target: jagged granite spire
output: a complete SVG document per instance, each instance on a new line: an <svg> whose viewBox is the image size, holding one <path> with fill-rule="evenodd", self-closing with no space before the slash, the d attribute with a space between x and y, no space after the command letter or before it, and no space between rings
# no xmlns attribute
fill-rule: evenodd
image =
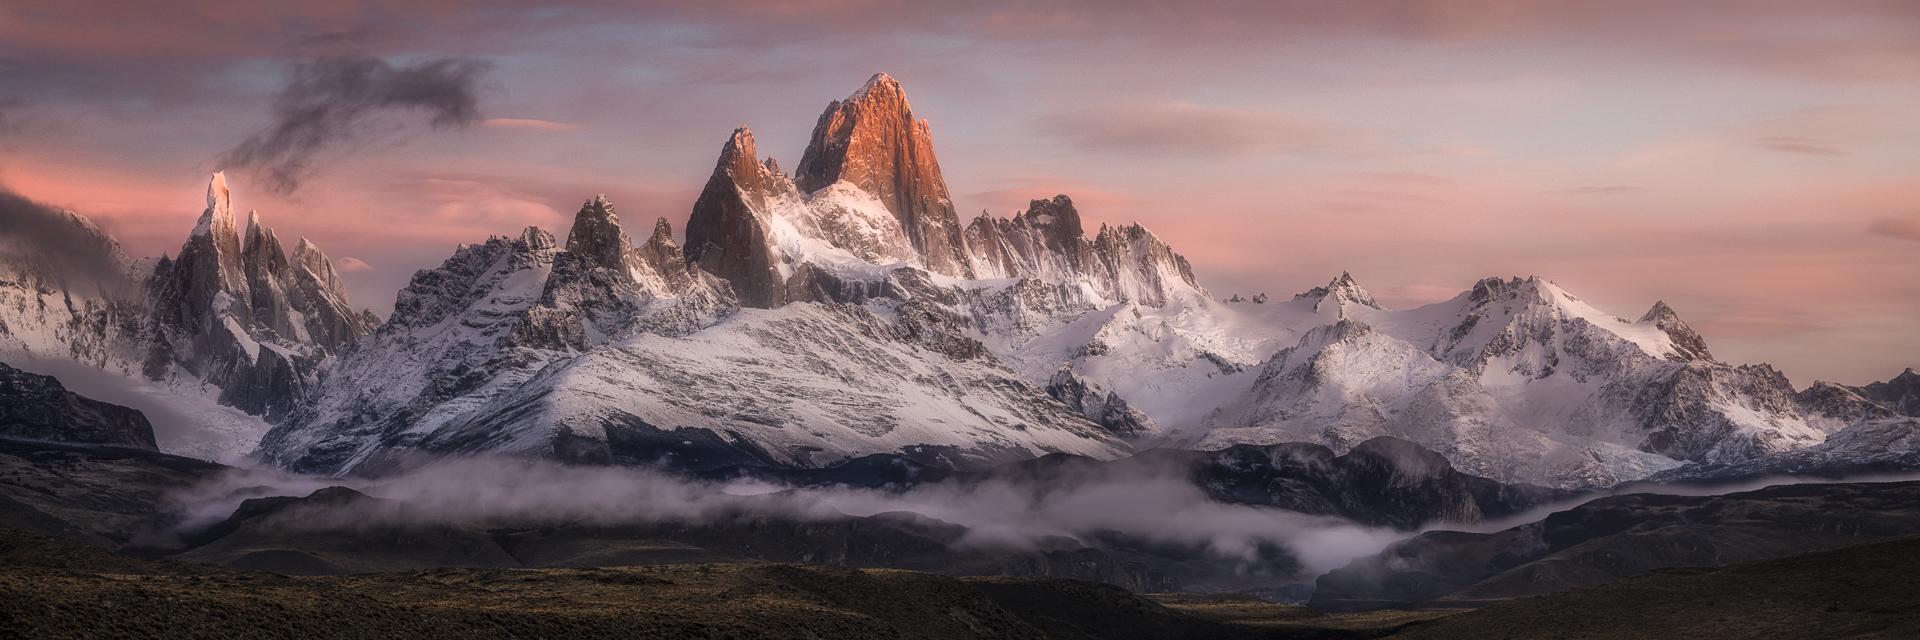
<svg viewBox="0 0 1920 640"><path fill-rule="evenodd" d="M344 284L330 260L317 245L305 237L300 237L290 258L292 265L299 269L303 269L311 274L322 289L345 303L348 299Z"/></svg>
<svg viewBox="0 0 1920 640"><path fill-rule="evenodd" d="M742 306L772 308L784 303L783 278L771 239L766 203L781 187L782 178L757 161L753 134L745 126L736 128L723 146L715 168L694 206L688 221L685 257L699 268L729 281Z"/></svg>
<svg viewBox="0 0 1920 640"><path fill-rule="evenodd" d="M326 258L311 249L295 256L302 268L294 268L273 231L262 223L257 213L249 213L244 243L233 214L230 191L223 174L213 173L208 189L207 206L175 260L158 264L149 285L151 296L150 333L154 338L147 350L144 373L156 379L168 377L176 366L221 389L220 401L245 411L278 419L297 406L328 356L371 330L369 321L346 306L344 291Z"/></svg>
<svg viewBox="0 0 1920 640"><path fill-rule="evenodd" d="M1129 301L1152 307L1162 306L1185 290L1204 297L1187 260L1139 224L1116 227L1103 225L1093 238L1086 238L1082 219L1072 200L1064 194L1052 198L1032 200L1027 211L1005 220L983 212L966 229L968 256L973 270L979 278L1030 278L1066 282L1084 282L1109 301Z"/></svg>
<svg viewBox="0 0 1920 640"><path fill-rule="evenodd" d="M966 241L935 156L928 121L915 119L899 82L881 72L844 100L831 102L818 121L796 171L795 180L800 190L811 193L843 180L874 196L897 218L912 246L919 252L926 267L937 274L972 277L966 255Z"/></svg>
<svg viewBox="0 0 1920 640"><path fill-rule="evenodd" d="M284 284L289 272L288 260L276 236L271 229L261 224L257 212L250 211L243 257L253 318L276 336L304 340L304 329L289 302Z"/></svg>
<svg viewBox="0 0 1920 640"><path fill-rule="evenodd" d="M630 241L621 229L618 218L612 205L604 194L599 194L585 202L577 214L568 236L566 252L581 257L599 266L611 269L626 269Z"/></svg>
<svg viewBox="0 0 1920 640"><path fill-rule="evenodd" d="M344 285L330 260L319 247L303 237L295 248L282 285L287 293L290 306L301 314L307 339L331 352L336 352L375 330L378 326L367 314L354 311Z"/></svg>

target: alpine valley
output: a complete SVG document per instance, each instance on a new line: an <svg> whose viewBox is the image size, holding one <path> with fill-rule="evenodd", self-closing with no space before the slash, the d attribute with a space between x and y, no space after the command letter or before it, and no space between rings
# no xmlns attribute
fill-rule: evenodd
<svg viewBox="0 0 1920 640"><path fill-rule="evenodd" d="M214 426L211 431L159 443L164 451L232 461L248 457L305 474L382 476L440 458L494 454L701 471L727 467L820 468L879 453L945 469L972 470L1059 453L1107 461L1152 448L1215 450L1239 444L1318 443L1339 454L1380 436L1399 438L1438 452L1462 472L1506 482L1584 489L1708 468L1746 469L1810 451L1845 463L1831 436L1862 430L1908 429L1919 410L1915 372L1862 388L1819 382L1801 392L1769 365L1724 363L1671 306L1657 302L1638 316L1613 316L1541 276L1485 278L1448 301L1410 309L1387 309L1348 273L1286 299L1210 295L1185 258L1141 225L1087 227L1069 195L1037 200L1010 217L959 218L935 156L930 125L915 115L899 82L881 73L821 114L793 175L786 174L743 127L727 135L679 243L665 218L631 233L605 196L587 198L564 236L534 227L460 247L440 267L415 273L384 322L353 307L329 257L303 238L290 251L255 212L241 221L223 175L213 175L203 210L176 256L132 262L85 217L67 212L64 220L125 277L76 277L34 246L11 246L0 266L0 345L27 369L93 368L146 391L143 400Z"/></svg>

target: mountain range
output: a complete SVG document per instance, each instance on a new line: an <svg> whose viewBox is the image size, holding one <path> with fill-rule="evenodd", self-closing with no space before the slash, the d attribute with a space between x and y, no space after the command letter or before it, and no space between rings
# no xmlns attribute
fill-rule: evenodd
<svg viewBox="0 0 1920 640"><path fill-rule="evenodd" d="M176 256L134 262L86 218L67 212L67 222L128 273L124 282L81 282L23 243L0 255L0 354L75 362L151 386L189 413L237 424L219 441L174 448L208 458L244 453L301 473L375 475L404 471L423 459L488 453L702 470L739 466L816 469L877 453L964 471L1060 453L1107 461L1157 447L1214 450L1245 444L1316 443L1339 455L1385 435L1437 450L1462 472L1506 482L1592 488L1693 468L1728 468L1812 450L1857 424L1896 424L1920 411L1920 374L1860 387L1818 383L1800 391L1769 365L1727 363L1665 302L1632 319L1606 313L1543 277L1485 278L1450 300L1410 309L1388 309L1348 273L1285 300L1209 294L1184 256L1141 225L1087 227L1070 196L1037 199L1015 216L959 219L935 155L929 122L916 117L899 82L882 73L823 111L792 175L761 154L744 126L725 137L711 176L692 207L681 244L664 218L632 235L603 195L584 200L564 240L536 227L460 247L442 265L415 273L384 322L353 307L329 258L304 238L289 253L257 214L240 223L223 175L214 174L202 214Z"/></svg>

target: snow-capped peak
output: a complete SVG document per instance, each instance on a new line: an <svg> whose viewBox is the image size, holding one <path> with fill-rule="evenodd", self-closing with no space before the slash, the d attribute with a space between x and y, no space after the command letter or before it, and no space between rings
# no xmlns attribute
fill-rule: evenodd
<svg viewBox="0 0 1920 640"><path fill-rule="evenodd" d="M904 105L905 101L904 92L898 80L884 72L879 72L870 77L864 85L849 95L843 102L855 102L867 99L871 95L878 93L895 95L899 95Z"/></svg>
<svg viewBox="0 0 1920 640"><path fill-rule="evenodd" d="M1348 305L1354 305L1366 307L1377 310L1385 310L1383 306L1347 272L1343 271L1340 275L1329 282L1326 286L1314 288L1294 296L1294 300L1311 303L1316 312L1330 313L1337 319L1345 318L1348 314Z"/></svg>
<svg viewBox="0 0 1920 640"><path fill-rule="evenodd" d="M1658 301L1637 322L1641 324L1652 324L1667 334L1673 343L1674 355L1678 360L1705 360L1710 361L1714 358L1709 351L1704 339L1680 318L1677 312L1664 301Z"/></svg>

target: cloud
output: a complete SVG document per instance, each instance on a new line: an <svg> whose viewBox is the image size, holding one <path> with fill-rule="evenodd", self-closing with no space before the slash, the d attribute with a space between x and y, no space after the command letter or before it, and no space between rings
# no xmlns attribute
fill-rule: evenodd
<svg viewBox="0 0 1920 640"><path fill-rule="evenodd" d="M1313 156L1351 155L1371 146L1367 133L1313 117L1264 110L1208 106L1182 102L1164 102L1071 110L1042 117L1037 124L1042 132L1079 149L1096 152L1119 152L1145 154L1220 155L1281 154Z"/></svg>
<svg viewBox="0 0 1920 640"><path fill-rule="evenodd" d="M512 118L489 118L481 121L481 125L489 128L520 129L550 132L568 132L580 130L580 125L536 119Z"/></svg>
<svg viewBox="0 0 1920 640"><path fill-rule="evenodd" d="M128 284L128 274L119 259L117 246L112 239L84 218L29 199L0 186L0 256L19 256L29 265L44 266L48 277L69 283L86 282L116 290Z"/></svg>
<svg viewBox="0 0 1920 640"><path fill-rule="evenodd" d="M247 168L264 177L269 189L282 194L293 193L311 172L317 155L340 144L395 131L374 126L377 117L390 112L423 112L433 128L464 127L479 119L477 87L491 66L487 62L460 58L438 58L407 66L395 66L381 59L362 57L333 57L297 64L273 102L273 122L221 156L221 163L228 168Z"/></svg>
<svg viewBox="0 0 1920 640"><path fill-rule="evenodd" d="M1872 221L1868 229L1868 233L1904 240L1920 242L1920 213L1904 216L1892 216L1879 218Z"/></svg>
<svg viewBox="0 0 1920 640"><path fill-rule="evenodd" d="M375 270L373 266L361 259L349 256L343 256L334 262L337 271L345 273L362 272L367 272Z"/></svg>
<svg viewBox="0 0 1920 640"><path fill-rule="evenodd" d="M1548 193L1563 195L1588 196L1612 196L1636 194L1645 191L1641 187L1630 185L1593 185L1591 186L1581 186L1549 191Z"/></svg>
<svg viewBox="0 0 1920 640"><path fill-rule="evenodd" d="M1792 154L1827 157L1839 157L1848 156L1847 152L1824 143L1810 138L1792 136L1767 136L1755 140L1755 144L1769 150Z"/></svg>
<svg viewBox="0 0 1920 640"><path fill-rule="evenodd" d="M0 136L6 136L20 131L23 126L25 115L28 105L24 99L15 97L0 97Z"/></svg>

